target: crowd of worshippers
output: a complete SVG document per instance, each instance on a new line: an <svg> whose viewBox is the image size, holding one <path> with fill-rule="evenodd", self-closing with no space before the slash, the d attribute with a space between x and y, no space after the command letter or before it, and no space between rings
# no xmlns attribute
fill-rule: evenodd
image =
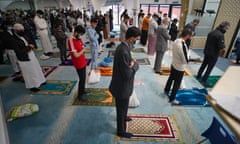
<svg viewBox="0 0 240 144"><path fill-rule="evenodd" d="M106 23L105 18L100 11L90 14L88 10L79 11L57 10L44 11L40 10L34 11L29 10L29 11L14 10L5 12L0 11L0 25L1 23L0 32L0 63L4 64L7 58L10 62L13 67L14 75L13 81L20 81L25 82L26 87L32 91L40 91L39 87L44 84L46 84L46 80L44 76L37 58L36 57L33 50L38 48L36 41L39 38L43 52L43 53L40 57L41 60L45 60L50 58L54 53L51 36L53 35L57 42L57 47L60 51L60 56L61 64L66 64L68 55L67 52L67 41L69 37L66 33L76 33L75 28L81 26L81 34L86 32L88 37L90 46L92 59L91 70L96 69L97 65L96 63L98 56L99 52L103 51L99 48L103 43L103 30ZM107 13L109 17L113 17L111 8ZM81 39L80 33L76 39ZM113 26L112 22L110 19L110 26ZM76 50L72 46L73 51ZM82 48L84 44L83 41Z"/></svg>

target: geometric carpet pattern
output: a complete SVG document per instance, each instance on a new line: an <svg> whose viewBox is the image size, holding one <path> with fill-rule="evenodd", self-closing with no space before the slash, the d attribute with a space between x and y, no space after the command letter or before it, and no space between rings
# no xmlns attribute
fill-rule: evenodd
<svg viewBox="0 0 240 144"><path fill-rule="evenodd" d="M157 141L172 142L180 142L182 141L182 137L174 118L173 115L128 115L132 120L133 121L126 122L126 131L132 133L133 135L134 136L129 139L120 138L123 140L127 140L146 141L154 141L159 142Z"/></svg>

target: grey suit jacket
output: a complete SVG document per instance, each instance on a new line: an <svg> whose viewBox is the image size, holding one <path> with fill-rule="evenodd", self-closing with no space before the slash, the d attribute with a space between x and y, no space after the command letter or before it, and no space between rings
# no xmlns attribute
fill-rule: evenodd
<svg viewBox="0 0 240 144"><path fill-rule="evenodd" d="M168 33L167 29L163 27L165 26L161 25L157 28L157 35L156 50L158 51L165 52L167 50L168 46L168 41L171 37Z"/></svg>

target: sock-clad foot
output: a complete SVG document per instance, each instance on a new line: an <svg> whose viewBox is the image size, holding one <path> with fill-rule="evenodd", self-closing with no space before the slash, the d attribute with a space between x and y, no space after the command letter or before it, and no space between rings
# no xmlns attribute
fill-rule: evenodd
<svg viewBox="0 0 240 144"><path fill-rule="evenodd" d="M175 100L169 100L169 102L173 105L180 105L180 102L174 99Z"/></svg>
<svg viewBox="0 0 240 144"><path fill-rule="evenodd" d="M211 84L207 82L202 82L202 84L206 87L211 87Z"/></svg>
<svg viewBox="0 0 240 144"><path fill-rule="evenodd" d="M125 121L129 121L128 122L133 120L129 117L127 117L126 116Z"/></svg>
<svg viewBox="0 0 240 144"><path fill-rule="evenodd" d="M88 99L84 96L78 96L79 101L86 102L87 100Z"/></svg>
<svg viewBox="0 0 240 144"><path fill-rule="evenodd" d="M33 87L35 88L30 88L30 91L35 92L41 91L39 90L41 89L37 88Z"/></svg>
<svg viewBox="0 0 240 144"><path fill-rule="evenodd" d="M132 133L124 132L120 133L118 133L116 134L120 137L126 138L130 138L134 135Z"/></svg>

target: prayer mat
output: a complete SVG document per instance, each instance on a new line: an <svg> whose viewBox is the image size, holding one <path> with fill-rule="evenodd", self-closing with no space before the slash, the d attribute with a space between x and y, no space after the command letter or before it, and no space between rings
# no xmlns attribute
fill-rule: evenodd
<svg viewBox="0 0 240 144"><path fill-rule="evenodd" d="M139 53L145 53L144 48L134 48L132 51L132 52Z"/></svg>
<svg viewBox="0 0 240 144"><path fill-rule="evenodd" d="M109 50L108 52L108 56L109 58L113 58L115 53L115 50Z"/></svg>
<svg viewBox="0 0 240 144"><path fill-rule="evenodd" d="M203 85L205 88L213 88L217 82L221 77L222 76L209 76L207 80L207 82L210 86L207 87ZM202 79L196 79L201 83L202 83L201 80Z"/></svg>
<svg viewBox="0 0 240 144"><path fill-rule="evenodd" d="M133 121L126 122L126 131L132 133L133 135L134 136L129 139L123 138L119 138L122 140L126 140L145 141L153 141L160 142L158 141L171 142L181 142L183 141L181 133L176 123L175 119L173 115L129 115L129 116L132 120Z"/></svg>
<svg viewBox="0 0 240 144"><path fill-rule="evenodd" d="M118 37L114 38L108 38L104 40L110 42L120 41Z"/></svg>
<svg viewBox="0 0 240 144"><path fill-rule="evenodd" d="M113 71L112 67L99 67L100 73L101 71L101 76L112 76L112 71Z"/></svg>
<svg viewBox="0 0 240 144"><path fill-rule="evenodd" d="M9 77L7 76L0 76L0 83L1 83Z"/></svg>
<svg viewBox="0 0 240 144"><path fill-rule="evenodd" d="M78 100L77 95L72 105L79 105L96 106L113 106L115 105L115 101L108 89L92 88L86 88L86 91L89 91L90 93L86 95L88 100L87 102L83 102Z"/></svg>
<svg viewBox="0 0 240 144"><path fill-rule="evenodd" d="M42 86L41 85L40 91L36 92L36 94L41 95L62 95L66 96L70 94L75 85L76 85L77 81L61 80L48 80L46 84Z"/></svg>
<svg viewBox="0 0 240 144"><path fill-rule="evenodd" d="M85 53L90 54L91 52L90 48L83 48L85 49Z"/></svg>
<svg viewBox="0 0 240 144"><path fill-rule="evenodd" d="M168 76L170 76L170 71L171 71L170 67L161 67L161 70L159 70L163 72L162 73L161 75ZM191 76L191 74L186 68L184 71L184 76Z"/></svg>
<svg viewBox="0 0 240 144"><path fill-rule="evenodd" d="M206 98L206 97L208 93L209 92L205 89L202 89L194 88L192 89L186 89L178 90L178 91L175 98L178 102L179 100L180 105L191 106L210 106L207 101Z"/></svg>
<svg viewBox="0 0 240 144"><path fill-rule="evenodd" d="M150 62L148 58L137 58L136 61L137 61L139 65L150 65Z"/></svg>
<svg viewBox="0 0 240 144"><path fill-rule="evenodd" d="M51 73L58 67L56 66L41 66L42 68L43 73L46 78L50 73Z"/></svg>
<svg viewBox="0 0 240 144"><path fill-rule="evenodd" d="M63 65L62 63L58 65L63 66L73 66L72 60L70 59L69 59L66 61L65 62ZM91 59L86 59L87 65L87 66L90 65L91 61Z"/></svg>

